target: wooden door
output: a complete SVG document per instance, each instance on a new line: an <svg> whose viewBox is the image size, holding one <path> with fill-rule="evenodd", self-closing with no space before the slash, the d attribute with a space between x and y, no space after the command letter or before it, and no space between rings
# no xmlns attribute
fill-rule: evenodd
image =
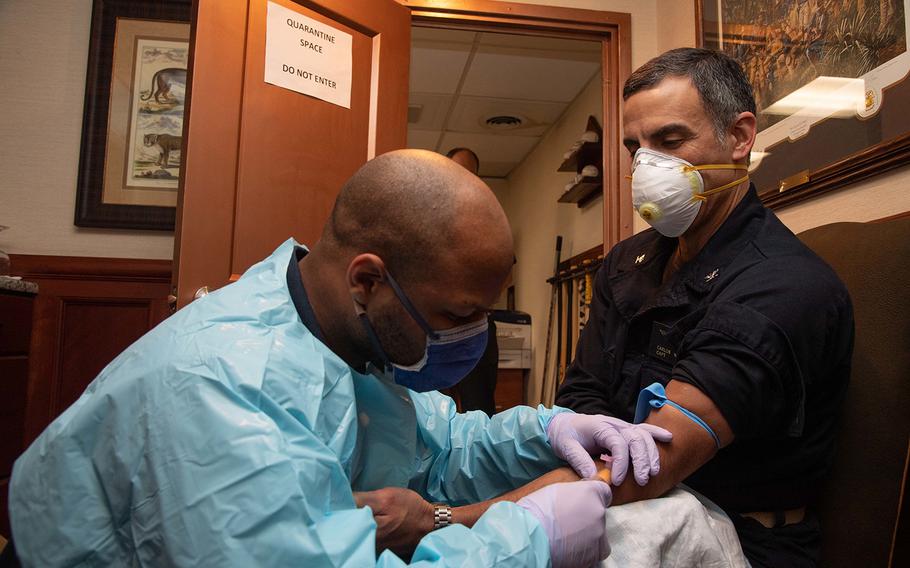
<svg viewBox="0 0 910 568"><path fill-rule="evenodd" d="M178 205L173 276L178 308L190 302L200 287L216 288L228 283L290 236L305 244L315 244L341 185L369 158L405 146L410 38L410 15L408 9L391 0L270 0L276 4L352 36L352 79L350 109L264 82L268 0L195 0L188 88L184 169Z"/></svg>

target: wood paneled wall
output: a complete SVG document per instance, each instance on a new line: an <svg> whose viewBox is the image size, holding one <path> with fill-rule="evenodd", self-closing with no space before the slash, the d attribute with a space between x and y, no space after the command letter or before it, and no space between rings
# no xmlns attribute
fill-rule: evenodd
<svg viewBox="0 0 910 568"><path fill-rule="evenodd" d="M170 292L171 261L25 255L11 255L12 273L39 284L39 293L35 301L30 353L29 377L24 429L24 447L31 443L51 421L76 400L86 387L103 368L124 349L166 317L169 312L167 298Z"/></svg>
<svg viewBox="0 0 910 568"><path fill-rule="evenodd" d="M23 450L25 413L27 396L29 343L31 332L34 295L3 290L0 293L0 394L0 476L0 536L10 536L9 520L7 516L9 479L14 461ZM4 565L1 559L0 565Z"/></svg>

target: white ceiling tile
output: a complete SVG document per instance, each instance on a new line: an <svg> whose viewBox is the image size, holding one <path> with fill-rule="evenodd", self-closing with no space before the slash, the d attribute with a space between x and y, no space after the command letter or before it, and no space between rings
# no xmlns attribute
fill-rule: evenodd
<svg viewBox="0 0 910 568"><path fill-rule="evenodd" d="M443 128L446 115L454 98L452 95L443 95L411 92L409 95L409 107L414 106L420 107L418 122L414 123L409 122L408 127L422 130L439 130Z"/></svg>
<svg viewBox="0 0 910 568"><path fill-rule="evenodd" d="M423 149L435 151L437 142L439 139L441 132L439 131L431 131L408 128L407 135L407 147L412 148Z"/></svg>
<svg viewBox="0 0 910 568"><path fill-rule="evenodd" d="M418 122L408 125L408 146L444 152L458 146L471 148L480 158L480 176L506 177L537 144L540 138L595 75L600 71L601 47L599 42L523 35L413 27L412 39L409 107L420 107ZM502 115L519 116L524 122L523 126L513 129L493 131L486 124L486 118ZM465 80L457 91L463 75ZM471 59L470 69L464 69Z"/></svg>
<svg viewBox="0 0 910 568"><path fill-rule="evenodd" d="M415 92L453 94L456 90L470 52L470 46L461 46L461 49L429 49L418 47L412 47L411 54L409 90Z"/></svg>
<svg viewBox="0 0 910 568"><path fill-rule="evenodd" d="M561 115L568 105L564 103L526 101L462 96L458 98L448 124L448 130L459 132L475 132L489 134L494 133L505 136L541 136ZM512 129L495 131L486 124L487 118L504 115L520 117L523 122L522 126Z"/></svg>
<svg viewBox="0 0 910 568"><path fill-rule="evenodd" d="M600 68L599 60L593 61L576 52L553 52L491 46L479 48L468 71L461 93L466 95L514 99L571 102Z"/></svg>

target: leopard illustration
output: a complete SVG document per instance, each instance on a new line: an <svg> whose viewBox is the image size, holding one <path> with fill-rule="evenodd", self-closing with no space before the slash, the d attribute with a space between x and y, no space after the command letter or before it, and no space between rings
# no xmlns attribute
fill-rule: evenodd
<svg viewBox="0 0 910 568"><path fill-rule="evenodd" d="M167 168L171 151L179 151L182 143L182 137L168 134L146 134L144 137L144 145L147 147L158 146L160 153L157 165Z"/></svg>

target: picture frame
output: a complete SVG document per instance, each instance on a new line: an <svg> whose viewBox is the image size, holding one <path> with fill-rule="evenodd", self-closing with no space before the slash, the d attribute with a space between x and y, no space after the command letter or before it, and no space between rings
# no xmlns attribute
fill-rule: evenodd
<svg viewBox="0 0 910 568"><path fill-rule="evenodd" d="M180 165L189 42L191 0L94 0L87 67L85 97L74 223L82 227L170 231L174 229Z"/></svg>
<svg viewBox="0 0 910 568"><path fill-rule="evenodd" d="M730 0L696 0L696 30L699 46L722 51L735 58L743 67L754 86L759 114L759 129L749 173L762 201L773 209L807 200L910 163L910 116L905 111L910 100L910 0L885 0L873 2L810 0L806 2Z"/></svg>

